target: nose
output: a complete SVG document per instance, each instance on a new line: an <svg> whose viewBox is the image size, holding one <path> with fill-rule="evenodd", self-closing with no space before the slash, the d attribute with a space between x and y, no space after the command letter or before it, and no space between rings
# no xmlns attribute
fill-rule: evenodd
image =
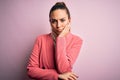
<svg viewBox="0 0 120 80"><path fill-rule="evenodd" d="M61 24L58 20L57 24L57 28L61 27Z"/></svg>

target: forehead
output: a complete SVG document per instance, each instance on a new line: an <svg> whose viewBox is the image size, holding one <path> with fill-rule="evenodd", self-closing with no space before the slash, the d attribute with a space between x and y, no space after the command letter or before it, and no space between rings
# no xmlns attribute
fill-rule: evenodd
<svg viewBox="0 0 120 80"><path fill-rule="evenodd" d="M50 18L55 19L67 18L68 16L66 12L66 10L62 9L58 9L54 11L51 13L51 14Z"/></svg>

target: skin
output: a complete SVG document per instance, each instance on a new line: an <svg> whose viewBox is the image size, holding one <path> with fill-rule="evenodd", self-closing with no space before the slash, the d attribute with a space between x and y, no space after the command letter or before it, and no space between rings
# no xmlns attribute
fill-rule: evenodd
<svg viewBox="0 0 120 80"><path fill-rule="evenodd" d="M67 15L66 10L62 9L58 9L54 11L53 11L50 16L50 22L52 30L52 32L55 36L56 37L63 37L67 35L70 31L70 24L71 20L72 19L68 18L68 13ZM64 80L77 80L78 77L75 73L71 72L65 72L67 73L59 74L58 78Z"/></svg>
<svg viewBox="0 0 120 80"><path fill-rule="evenodd" d="M70 26L69 26L71 19L69 19L67 14L66 11L67 10L62 9L58 9L54 11L51 13L50 19L50 23L52 28L52 32L57 36L55 37L59 36L60 37L65 37L63 36L67 35L67 32L68 34L70 30Z"/></svg>

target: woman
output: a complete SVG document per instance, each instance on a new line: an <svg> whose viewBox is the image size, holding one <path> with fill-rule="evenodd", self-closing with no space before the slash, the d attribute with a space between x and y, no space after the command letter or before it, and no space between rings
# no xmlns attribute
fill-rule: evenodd
<svg viewBox="0 0 120 80"><path fill-rule="evenodd" d="M52 31L51 33L38 36L34 45L32 53L30 57L30 59L27 67L28 73L28 75L32 78L36 79L37 80L59 80L57 79L64 80L75 80L79 77L77 75L72 72L72 67L78 55L82 44L82 40L77 36L73 35L70 31L70 27L71 19L69 11L64 2L57 2L51 9L49 15L49 20L51 25Z"/></svg>

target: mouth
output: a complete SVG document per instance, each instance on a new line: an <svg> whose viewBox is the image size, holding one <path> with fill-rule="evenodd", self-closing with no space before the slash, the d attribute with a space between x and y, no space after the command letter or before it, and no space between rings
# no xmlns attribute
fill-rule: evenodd
<svg viewBox="0 0 120 80"><path fill-rule="evenodd" d="M62 31L63 29L64 28L61 28L57 29L57 31Z"/></svg>

